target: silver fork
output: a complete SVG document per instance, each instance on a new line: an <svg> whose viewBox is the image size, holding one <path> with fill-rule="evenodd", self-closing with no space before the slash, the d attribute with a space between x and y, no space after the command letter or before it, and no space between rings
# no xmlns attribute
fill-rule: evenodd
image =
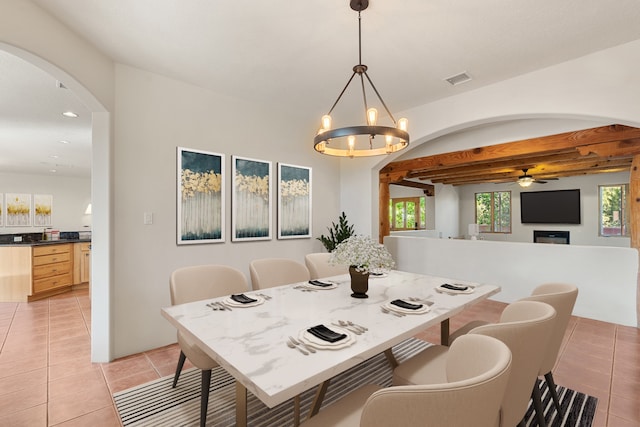
<svg viewBox="0 0 640 427"><path fill-rule="evenodd" d="M309 355L309 352L308 352L301 347L300 347L296 345L289 339L286 343L288 347L299 350L302 354L307 355Z"/></svg>
<svg viewBox="0 0 640 427"><path fill-rule="evenodd" d="M362 332L360 329L347 325L345 322L339 321L339 323L332 322L333 325L346 329L358 335L362 334Z"/></svg>
<svg viewBox="0 0 640 427"><path fill-rule="evenodd" d="M231 311L233 310L229 307L220 302L215 302L211 304L216 304L219 308L219 309L224 311L225 310Z"/></svg>
<svg viewBox="0 0 640 427"><path fill-rule="evenodd" d="M272 297L268 295L261 293L257 293L259 294L255 294L262 297L266 300L268 300L272 299Z"/></svg>
<svg viewBox="0 0 640 427"><path fill-rule="evenodd" d="M294 345L303 347L307 350L312 353L314 353L317 351L312 347L307 345L306 343L296 340L293 336L289 336L289 339Z"/></svg>

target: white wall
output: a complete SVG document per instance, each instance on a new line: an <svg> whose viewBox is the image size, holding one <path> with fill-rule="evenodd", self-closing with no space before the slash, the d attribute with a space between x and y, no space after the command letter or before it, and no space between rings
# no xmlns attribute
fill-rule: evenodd
<svg viewBox="0 0 640 427"><path fill-rule="evenodd" d="M34 194L45 194L53 196L52 227L61 231L81 231L89 228L84 226L91 226L91 216L83 214L91 200L91 180L87 179L53 176L0 173L0 193L20 193L32 195L32 205ZM4 227L0 226L0 234L9 234L42 232L44 227L7 227L5 222Z"/></svg>
<svg viewBox="0 0 640 427"><path fill-rule="evenodd" d="M539 136L555 134L565 121L572 127L582 120L585 128L604 124L617 123L640 127L640 112L637 107L637 101L640 97L640 75L634 71L640 59L640 41L635 41L485 87L397 113L409 119L412 148L424 144L422 155L436 154ZM374 206L378 199L378 171L389 162L405 154L401 152L386 157L355 161L343 160L343 169L349 169L349 182L344 184L341 199L345 211L357 211L359 205ZM558 122L558 126L546 125L531 129L525 128L516 139L511 131L505 138L496 137L490 141L473 138L473 133L456 145L443 142L440 137L467 129L489 124L524 119L549 119ZM357 216L357 226L370 230L373 235L378 235L378 212L376 207L369 218L363 214Z"/></svg>
<svg viewBox="0 0 640 427"><path fill-rule="evenodd" d="M491 298L509 303L529 295L537 285L550 282L562 282L575 284L580 290L573 313L578 316L630 326L638 326L636 308L638 264L638 254L637 249L570 245L547 245L541 244L439 239L430 238L387 236L385 242L400 270L454 279L465 280L501 286L502 291Z"/></svg>
<svg viewBox="0 0 640 427"><path fill-rule="evenodd" d="M340 174L337 160L316 154L306 142L311 134L304 121L265 107L216 94L201 88L119 64L116 70L115 160L114 180L117 239L115 245L115 282L114 303L115 355L122 356L175 342L175 329L160 316L160 308L169 305L168 279L171 272L178 267L203 263L226 264L241 270L249 280L248 266L252 259L267 257L288 257L304 263L305 253L323 251L322 244L315 239L276 240L276 228L271 241L231 242L230 233L231 209L231 155L239 155L273 162L274 180L277 162L312 167L313 236L320 236L339 215L338 193ZM226 154L226 227L227 239L226 243L176 246L176 146ZM143 212L153 212L153 225L143 225ZM273 199L273 226L276 226L277 202Z"/></svg>
<svg viewBox="0 0 640 427"><path fill-rule="evenodd" d="M580 189L581 207L581 224L577 225L547 224L522 224L520 220L520 193L522 189L517 184L509 185L485 184L464 186L460 186L460 209L461 213L460 228L462 235L467 235L467 225L475 222L474 199L475 193L486 191L511 191L512 197L512 234L502 234L482 233L481 238L485 240L520 242L533 242L533 230L570 231L570 244L584 245L630 247L630 237L604 237L598 236L599 229L598 214L599 216L598 185L604 185L629 183L629 172L619 173L590 175L577 177L562 178L557 181L550 181L546 184L534 184L525 191L530 191L572 189Z"/></svg>

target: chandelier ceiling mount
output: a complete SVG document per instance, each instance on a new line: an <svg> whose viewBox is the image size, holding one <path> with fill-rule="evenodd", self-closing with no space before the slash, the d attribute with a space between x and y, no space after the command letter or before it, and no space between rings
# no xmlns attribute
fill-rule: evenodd
<svg viewBox="0 0 640 427"><path fill-rule="evenodd" d="M396 121L367 73L368 67L362 63L361 22L361 12L369 6L369 0L350 0L350 8L358 12L358 45L359 63L353 67L353 73L328 113L322 117L320 129L314 139L314 149L321 153L334 156L347 157L360 157L390 154L401 150L407 147L410 140L407 130L408 122L406 118L402 118ZM332 128L332 119L331 114L347 89L357 75L360 79L364 109L364 125ZM386 126L378 125L378 112L376 108L369 108L365 86L366 80L389 117L393 126Z"/></svg>

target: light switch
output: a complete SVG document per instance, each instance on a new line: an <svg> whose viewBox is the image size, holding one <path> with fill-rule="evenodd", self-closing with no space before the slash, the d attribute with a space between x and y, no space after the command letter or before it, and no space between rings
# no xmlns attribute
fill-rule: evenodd
<svg viewBox="0 0 640 427"><path fill-rule="evenodd" d="M145 225L149 225L153 224L153 213L149 212L145 212L144 215L144 223Z"/></svg>

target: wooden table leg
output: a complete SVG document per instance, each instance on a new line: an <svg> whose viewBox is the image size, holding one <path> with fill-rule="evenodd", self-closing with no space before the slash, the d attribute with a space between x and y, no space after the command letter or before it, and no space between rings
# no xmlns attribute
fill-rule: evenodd
<svg viewBox="0 0 640 427"><path fill-rule="evenodd" d="M300 423L300 395L296 395L294 399L294 427L298 427Z"/></svg>
<svg viewBox="0 0 640 427"><path fill-rule="evenodd" d="M309 419L318 413L319 410L330 382L330 380L326 380L320 385L312 403L309 413L308 418Z"/></svg>
<svg viewBox="0 0 640 427"><path fill-rule="evenodd" d="M396 368L399 365L397 361L394 356L391 348L385 350L384 353L390 365L392 370Z"/></svg>
<svg viewBox="0 0 640 427"><path fill-rule="evenodd" d="M247 391L245 386L238 381L236 381L236 427L247 427Z"/></svg>
<svg viewBox="0 0 640 427"><path fill-rule="evenodd" d="M449 327L450 329L449 319L446 319L441 322L441 345L448 346L449 344Z"/></svg>

